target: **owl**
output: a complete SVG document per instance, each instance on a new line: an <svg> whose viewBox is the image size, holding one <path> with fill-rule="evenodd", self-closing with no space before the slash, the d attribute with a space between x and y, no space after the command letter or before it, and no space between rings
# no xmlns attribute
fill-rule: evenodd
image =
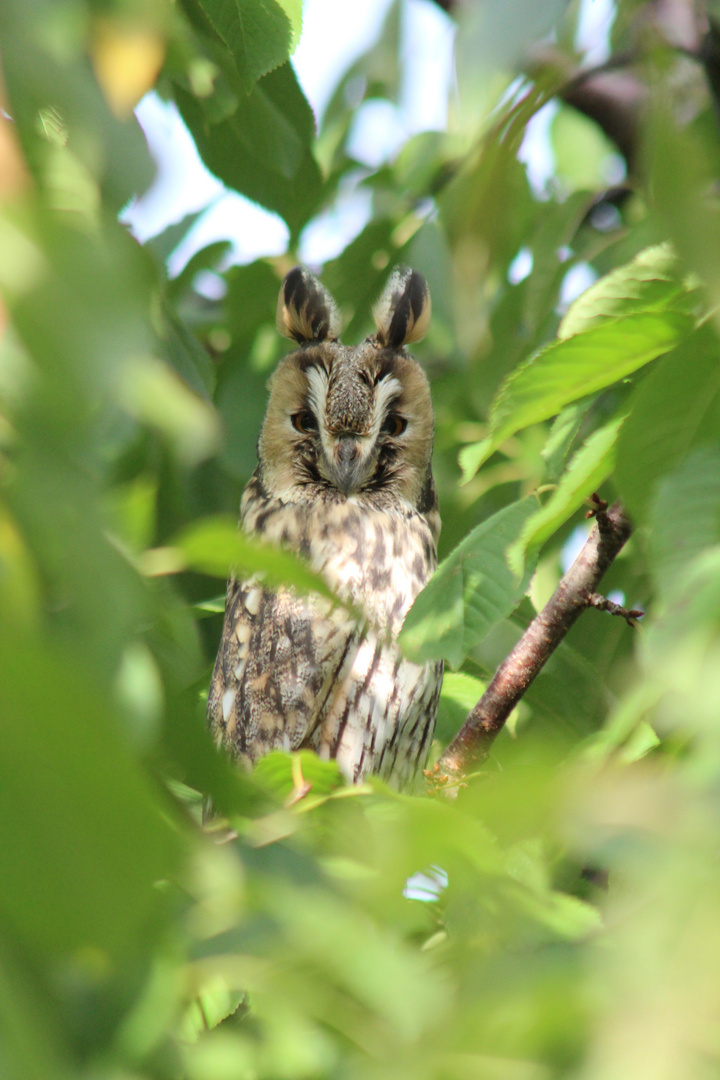
<svg viewBox="0 0 720 1080"><path fill-rule="evenodd" d="M375 773L396 787L409 787L425 763L433 735L442 678L442 663L411 664L396 645L406 613L435 568L440 521L432 470L433 414L428 382L421 368L403 347L425 335L430 317L430 295L422 275L397 267L373 312L377 332L352 348L339 342L339 312L329 293L309 271L297 266L282 281L277 310L277 328L299 346L281 361L269 383L269 400L258 444L258 465L242 496L240 526L246 532L301 554L349 607L343 608L318 597L300 597L290 588L269 589L258 579L228 581L224 625L208 698L208 722L217 744L249 766L271 750L313 749L322 758L334 758L350 782Z"/></svg>

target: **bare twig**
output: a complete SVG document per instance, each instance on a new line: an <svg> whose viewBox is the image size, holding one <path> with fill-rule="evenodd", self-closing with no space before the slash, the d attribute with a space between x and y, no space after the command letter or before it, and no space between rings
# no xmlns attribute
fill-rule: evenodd
<svg viewBox="0 0 720 1080"><path fill-rule="evenodd" d="M612 615L623 617L630 626L637 626L637 620L643 616L644 612L640 609L627 609L596 592L588 596L588 606L607 612Z"/></svg>
<svg viewBox="0 0 720 1080"><path fill-rule="evenodd" d="M445 751L433 769L426 774L432 787L444 787L465 775L487 759L493 742L513 709L582 612L590 606L604 606L595 603L597 585L630 536L631 526L621 504L617 502L608 509L606 502L593 495L590 514L596 517L596 525L577 558L562 579L550 600L530 625L514 649L500 667L480 700L470 713L460 731ZM639 617L640 612L626 612L628 617Z"/></svg>

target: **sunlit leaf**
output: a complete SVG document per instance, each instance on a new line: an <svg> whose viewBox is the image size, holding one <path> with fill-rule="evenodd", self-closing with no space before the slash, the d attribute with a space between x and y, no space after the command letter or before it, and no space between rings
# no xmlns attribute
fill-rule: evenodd
<svg viewBox="0 0 720 1080"><path fill-rule="evenodd" d="M259 783L273 794L283 799L293 796L311 798L314 802L318 796L326 795L338 788L345 786L346 782L335 761L324 761L310 751L303 751L297 754L292 754L275 751L264 757L255 768L254 774Z"/></svg>
<svg viewBox="0 0 720 1080"><path fill-rule="evenodd" d="M131 26L107 18L97 20L93 28L91 56L98 81L114 113L122 120L127 119L143 95L149 91L156 80L164 59L165 43L159 33L153 31L152 27Z"/></svg>
<svg viewBox="0 0 720 1080"><path fill-rule="evenodd" d="M615 443L626 416L621 416L593 433L575 454L557 487L547 502L528 519L518 540L508 551L509 564L518 574L522 573L527 552L538 549L569 518L612 472L615 459Z"/></svg>
<svg viewBox="0 0 720 1080"><path fill-rule="evenodd" d="M555 153L557 173L561 182L571 190L596 190L606 179L608 163L617 152L614 145L598 125L575 109L562 106L553 121L551 132L553 149Z"/></svg>
<svg viewBox="0 0 720 1080"><path fill-rule="evenodd" d="M204 13L232 53L244 90L249 93L258 79L287 61L297 45L302 24L302 0L266 0L262 3L252 0L199 0Z"/></svg>
<svg viewBox="0 0 720 1080"><path fill-rule="evenodd" d="M556 341L524 364L507 380L494 401L490 417L491 436L481 443L465 448L460 460L466 480L505 440L523 428L556 415L566 404L604 388L632 373L674 347L691 333L693 321L684 314L668 313L641 313L607 321L565 340Z"/></svg>
<svg viewBox="0 0 720 1080"><path fill-rule="evenodd" d="M558 337L565 340L607 319L623 317L633 313L675 310L691 312L694 305L698 304L698 295L681 277L679 261L671 245L666 243L647 248L629 263L607 274L584 291L570 306L559 327Z"/></svg>

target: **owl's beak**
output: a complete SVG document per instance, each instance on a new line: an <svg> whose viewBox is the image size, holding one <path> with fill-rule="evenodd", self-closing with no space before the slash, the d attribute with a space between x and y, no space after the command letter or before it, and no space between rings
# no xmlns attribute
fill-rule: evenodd
<svg viewBox="0 0 720 1080"><path fill-rule="evenodd" d="M338 486L344 495L348 495L359 487L364 475L364 463L361 453L358 439L348 435L341 435L335 453L335 469Z"/></svg>

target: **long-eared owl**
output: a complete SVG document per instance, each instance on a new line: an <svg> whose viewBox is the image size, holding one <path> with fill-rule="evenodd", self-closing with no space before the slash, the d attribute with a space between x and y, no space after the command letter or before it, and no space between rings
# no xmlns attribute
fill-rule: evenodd
<svg viewBox="0 0 720 1080"><path fill-rule="evenodd" d="M336 592L364 614L362 621L318 598L299 597L290 588L269 589L256 579L228 582L224 627L209 694L207 719L218 744L249 765L272 749L313 749L322 757L336 758L346 777L355 782L374 772L398 787L410 784L424 765L434 731L443 663L413 664L404 658L395 643L406 613L435 568L440 521L432 472L433 414L427 378L403 345L419 340L428 328L431 299L423 276L405 268L396 269L373 312L377 332L355 348L340 344L338 309L327 291L309 271L298 267L287 275L279 291L277 328L299 346L279 363L269 383L270 396L258 444L258 465L242 496L240 528L302 554Z"/></svg>

